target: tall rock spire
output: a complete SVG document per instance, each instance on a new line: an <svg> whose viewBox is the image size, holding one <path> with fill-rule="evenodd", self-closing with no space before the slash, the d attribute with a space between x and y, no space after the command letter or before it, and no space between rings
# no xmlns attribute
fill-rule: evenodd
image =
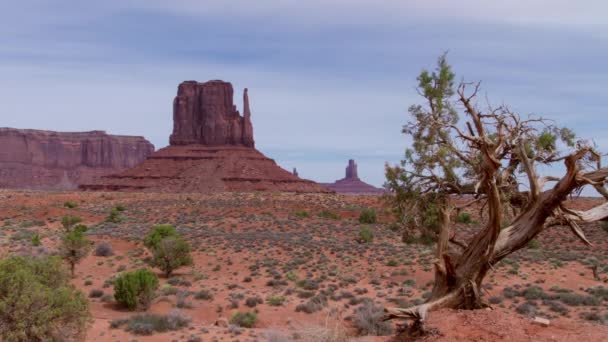
<svg viewBox="0 0 608 342"><path fill-rule="evenodd" d="M245 146L254 147L253 131L251 119L250 105L249 104L248 89L245 87L243 95L243 103L244 101L243 107L244 115L243 122L242 141Z"/></svg>

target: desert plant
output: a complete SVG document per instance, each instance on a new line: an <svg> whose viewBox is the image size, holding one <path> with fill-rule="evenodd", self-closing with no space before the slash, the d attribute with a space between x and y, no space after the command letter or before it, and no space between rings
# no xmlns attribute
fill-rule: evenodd
<svg viewBox="0 0 608 342"><path fill-rule="evenodd" d="M65 230L67 231L71 230L73 226L83 221L82 220L80 217L77 217L68 215L64 216L63 216L61 220L61 223Z"/></svg>
<svg viewBox="0 0 608 342"><path fill-rule="evenodd" d="M153 251L159 244L161 240L165 238L178 236L178 233L172 225L168 225L162 224L164 225L158 225L154 226L150 232L144 237L144 246L148 248L149 250Z"/></svg>
<svg viewBox="0 0 608 342"><path fill-rule="evenodd" d="M340 219L340 216L336 213L332 211L327 210L323 210L318 216L322 218L329 219Z"/></svg>
<svg viewBox="0 0 608 342"><path fill-rule="evenodd" d="M372 224L376 223L377 219L376 212L373 208L367 208L362 210L359 216L359 222L365 224Z"/></svg>
<svg viewBox="0 0 608 342"><path fill-rule="evenodd" d="M178 310L172 310L169 314L165 315L149 314L136 315L127 319L120 319L112 321L110 325L111 328L119 328L124 326L126 331L130 332L136 335L151 335L156 332L159 333L176 330L186 327L190 324L191 319Z"/></svg>
<svg viewBox="0 0 608 342"><path fill-rule="evenodd" d="M383 306L377 305L370 301L366 301L356 308L353 322L358 331L358 335L363 335L382 336L391 334L393 330L391 323L382 319L384 315Z"/></svg>
<svg viewBox="0 0 608 342"><path fill-rule="evenodd" d="M123 222L122 221L121 211L117 210L116 208L112 208L110 212L106 218L106 222L117 223Z"/></svg>
<svg viewBox="0 0 608 342"><path fill-rule="evenodd" d="M295 211L295 216L299 218L306 218L310 217L310 215L307 211L303 210L301 210L296 212Z"/></svg>
<svg viewBox="0 0 608 342"><path fill-rule="evenodd" d="M146 310L149 306L154 297L156 289L158 288L158 278L154 273L146 269L142 269L134 271L123 273L114 280L114 297L116 302L129 309L129 310L142 309Z"/></svg>
<svg viewBox="0 0 608 342"><path fill-rule="evenodd" d="M413 119L402 127L402 132L412 137L413 143L400 164L386 169L388 201L401 222L417 227L425 220L423 207L435 206L437 214L436 244L433 288L427 301L423 304L409 308L387 308L387 318L413 319L420 328L426 315L434 310L444 308L477 309L485 306L485 299L481 297L483 282L489 270L506 257L524 247L540 233L559 223L569 225L577 238L589 243L579 225L608 217L608 206L603 204L586 211L564 209L563 203L569 195L589 185L601 191L607 181L608 169L601 165L601 155L588 143L581 140L576 144L575 135L569 128L560 128L540 118L522 118L505 106L480 110L475 101L480 84L461 83L458 87L453 86L455 77L444 55L439 58L435 72L423 71L418 78L418 89L425 102L408 108ZM474 198L458 206L463 209L481 200L487 222L466 244L451 233L451 210L455 208L453 199L459 196ZM540 177L536 171L539 164L550 166L562 162L566 165L563 177ZM469 122L460 121L458 108L462 108ZM448 253L449 243L459 246L459 252ZM561 154L555 143L558 139L568 152ZM522 192L519 182L526 178L528 191ZM557 182L555 186L544 191L547 182ZM512 212L517 213L514 219L506 217ZM511 222L509 226L503 227L505 221Z"/></svg>
<svg viewBox="0 0 608 342"><path fill-rule="evenodd" d="M110 244L106 242L101 242L96 246L95 251L95 255L97 256L101 256L105 257L114 255L113 250L111 244Z"/></svg>
<svg viewBox="0 0 608 342"><path fill-rule="evenodd" d="M286 300L285 297L279 296L271 296L267 298L267 300L268 304L272 306L281 306L285 301Z"/></svg>
<svg viewBox="0 0 608 342"><path fill-rule="evenodd" d="M87 256L91 248L91 242L85 237L83 232L77 228L64 234L61 240L61 243L59 247L60 255L69 263L72 276L74 276L76 264L80 262L83 258Z"/></svg>
<svg viewBox="0 0 608 342"><path fill-rule="evenodd" d="M73 209L79 206L78 205L78 204L74 202L68 201L64 203L64 207L71 209Z"/></svg>
<svg viewBox="0 0 608 342"><path fill-rule="evenodd" d="M40 236L38 233L36 233L32 236L31 241L32 246L39 246L41 245L41 241Z"/></svg>
<svg viewBox="0 0 608 342"><path fill-rule="evenodd" d="M162 270L167 278L171 276L172 272L176 269L182 266L191 265L192 263L192 258L190 254L190 246L184 239L178 236L163 238L152 251L153 255L151 263L152 265L157 267Z"/></svg>
<svg viewBox="0 0 608 342"><path fill-rule="evenodd" d="M466 212L462 212L457 215L456 220L459 223L468 224L472 223L472 219L470 214Z"/></svg>
<svg viewBox="0 0 608 342"><path fill-rule="evenodd" d="M61 263L61 259L54 257L38 258L11 257L0 260L0 336L3 341L39 341L83 339L90 317L88 302L84 295L70 284L67 273Z"/></svg>
<svg viewBox="0 0 608 342"><path fill-rule="evenodd" d="M254 327L258 320L257 314L253 312L246 312L242 313L240 312L236 312L231 316L230 323L240 327L248 328L252 328Z"/></svg>
<svg viewBox="0 0 608 342"><path fill-rule="evenodd" d="M368 227L364 226L359 230L358 237L357 241L361 243L369 243L373 242L374 235L372 230Z"/></svg>

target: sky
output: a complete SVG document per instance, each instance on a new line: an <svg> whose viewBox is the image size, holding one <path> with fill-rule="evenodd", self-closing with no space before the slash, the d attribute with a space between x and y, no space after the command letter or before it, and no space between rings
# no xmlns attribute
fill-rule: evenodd
<svg viewBox="0 0 608 342"><path fill-rule="evenodd" d="M343 177L348 158L357 160L360 178L378 187L384 183L384 163L397 164L410 142L401 132L401 126L408 121L407 107L422 102L415 89L418 72L434 67L437 57L446 51L459 81L482 81L482 94L493 104L507 104L522 115L535 114L573 128L581 138L592 138L602 151L608 151L607 120L608 42L608 1L532 0L520 1L452 0L229 0L108 0L100 1L70 0L24 0L0 2L0 126L65 131L104 130L112 134L146 136L158 149L167 145L172 128L172 101L180 81L222 79L235 86L235 102L242 112L242 89L248 87L257 148L287 170L297 167L301 177L327 183Z"/></svg>

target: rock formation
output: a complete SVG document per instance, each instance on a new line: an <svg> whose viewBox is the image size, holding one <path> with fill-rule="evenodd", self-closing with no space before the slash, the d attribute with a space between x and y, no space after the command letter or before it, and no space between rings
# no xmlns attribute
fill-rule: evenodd
<svg viewBox="0 0 608 342"><path fill-rule="evenodd" d="M93 182L81 185L80 189L89 190L156 191L169 192L265 191L312 192L332 192L314 182L302 179L278 166L273 160L268 158L254 148L253 130L247 88L243 92L243 117L238 111L233 103L233 89L230 83L216 80L202 83L187 81L180 84L173 105L174 128L169 140L171 145L154 153L143 163L132 169L113 175L103 177Z"/></svg>
<svg viewBox="0 0 608 342"><path fill-rule="evenodd" d="M187 81L180 84L178 88L178 93L173 102L173 114L174 124L173 133L170 137L170 145L179 145L200 144L210 146L233 145L242 145L248 147L254 147L253 132L247 89L244 90L243 100L244 116L240 115L233 103L233 88L230 83L217 80L201 83L194 81Z"/></svg>
<svg viewBox="0 0 608 342"><path fill-rule="evenodd" d="M68 189L75 188L77 184L90 182L93 178L114 173L133 167L142 162L154 152L154 146L142 137L108 135L103 131L79 132L58 132L38 130L5 128L0 128L0 188L55 189Z"/></svg>
<svg viewBox="0 0 608 342"><path fill-rule="evenodd" d="M345 171L345 178L338 180L333 183L327 183L321 184L326 188L336 192L337 193L362 194L381 194L385 191L383 189L377 188L360 180L358 175L358 171L356 162L352 159L350 159Z"/></svg>

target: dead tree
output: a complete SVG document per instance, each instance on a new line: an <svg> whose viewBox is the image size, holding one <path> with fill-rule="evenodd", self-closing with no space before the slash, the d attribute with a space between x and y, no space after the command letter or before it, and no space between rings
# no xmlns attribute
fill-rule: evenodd
<svg viewBox="0 0 608 342"><path fill-rule="evenodd" d="M556 225L568 225L573 233L586 244L590 244L579 224L597 221L608 217L608 202L586 211L573 210L564 206L565 199L590 185L607 198L605 185L608 179L608 168L602 168L600 155L588 144L582 141L575 142L571 130L558 128L541 118L524 119L504 106L481 110L475 102L480 85L462 83L454 90L450 67L442 55L436 73L423 72L418 79L420 93L427 101L426 105L409 107L414 119L404 127L404 132L413 138L413 146L400 166L387 167L388 186L394 202L415 199L414 204L400 204L409 211L421 203L432 201L440 213L436 245L435 276L432 294L426 303L408 308L386 308L386 319L413 319L420 327L428 312L442 308L477 309L487 306L481 298L481 286L488 272L503 258L524 247L542 231ZM451 213L455 206L452 198L466 196L485 202L486 219L482 228L467 242L458 241L451 229ZM563 162L566 171L560 176L542 176L537 173L537 164L549 165ZM508 226L504 227L505 208L517 206L516 215ZM420 213L403 210L403 221L415 222ZM467 119L463 125L458 122L457 105ZM570 150L566 153L558 153L558 144ZM457 246L458 253L449 252L449 244Z"/></svg>

